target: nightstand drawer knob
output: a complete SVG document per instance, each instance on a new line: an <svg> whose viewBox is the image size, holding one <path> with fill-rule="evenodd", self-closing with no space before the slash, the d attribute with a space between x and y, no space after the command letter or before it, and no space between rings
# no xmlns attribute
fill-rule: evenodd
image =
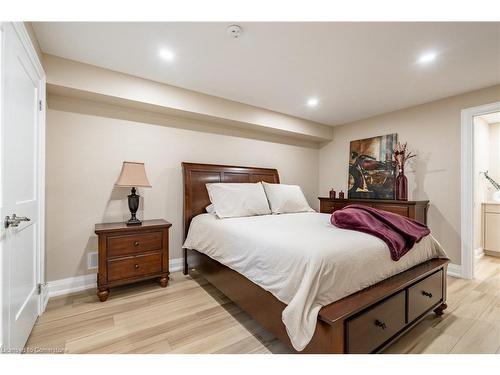
<svg viewBox="0 0 500 375"><path fill-rule="evenodd" d="M381 329L385 330L387 327L385 323L386 322L381 321L377 319L375 322L375 324L376 326L381 328Z"/></svg>
<svg viewBox="0 0 500 375"><path fill-rule="evenodd" d="M136 270L139 269L139 265L137 264L135 264L134 267Z"/></svg>
<svg viewBox="0 0 500 375"><path fill-rule="evenodd" d="M135 246L133 247L138 247L139 246L139 242L138 241L134 241L133 245Z"/></svg>
<svg viewBox="0 0 500 375"><path fill-rule="evenodd" d="M433 297L432 293L424 291L422 291L422 295L429 297L427 298L431 298Z"/></svg>

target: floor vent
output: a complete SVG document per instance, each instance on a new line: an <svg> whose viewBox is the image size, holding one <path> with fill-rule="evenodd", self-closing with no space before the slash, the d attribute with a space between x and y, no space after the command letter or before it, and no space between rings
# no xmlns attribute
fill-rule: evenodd
<svg viewBox="0 0 500 375"><path fill-rule="evenodd" d="M90 252L92 253L88 253L88 269L97 269L98 265L98 253L96 252Z"/></svg>

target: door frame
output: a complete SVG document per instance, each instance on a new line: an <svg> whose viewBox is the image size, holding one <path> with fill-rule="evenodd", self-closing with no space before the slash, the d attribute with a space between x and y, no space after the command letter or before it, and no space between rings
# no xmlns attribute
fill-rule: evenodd
<svg viewBox="0 0 500 375"><path fill-rule="evenodd" d="M475 255L473 243L474 233L474 176L474 117L500 111L500 101L479 106L467 108L461 111L461 277L467 279L472 279L474 276L474 257Z"/></svg>
<svg viewBox="0 0 500 375"><path fill-rule="evenodd" d="M25 25L23 22L0 22L0 73L3 77L3 64L5 29L5 24L10 24L17 35L31 62L37 75L38 83L39 109L38 114L37 155L37 180L38 220L36 259L37 283L41 285L41 292L38 296L38 315L42 314L48 302L48 294L45 285L45 140L46 126L45 122L46 106L46 76L39 58ZM6 161L5 151L2 146L2 142L0 142L0 164L2 172L0 174L0 205L3 201L3 182L6 179L4 166ZM4 105L3 96L4 94L0 88L0 139L4 138L4 127L5 121L2 109ZM3 265L6 260L6 252L2 250L2 242L0 242L0 280L4 279L5 275L2 275L3 269ZM7 333L3 331L5 316L0 312L1 319L0 334L0 346L4 344ZM0 306L3 306L5 296L2 295L2 290L0 290ZM2 236L4 236L3 217L1 218L2 226Z"/></svg>

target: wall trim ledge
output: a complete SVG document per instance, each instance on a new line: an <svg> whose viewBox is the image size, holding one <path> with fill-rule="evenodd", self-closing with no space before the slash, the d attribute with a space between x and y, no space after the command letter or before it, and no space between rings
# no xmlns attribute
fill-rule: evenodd
<svg viewBox="0 0 500 375"><path fill-rule="evenodd" d="M58 296L66 295L97 287L96 278L96 273L67 278L47 282L48 297L47 299ZM169 268L170 272L174 272L182 270L183 258L169 259Z"/></svg>

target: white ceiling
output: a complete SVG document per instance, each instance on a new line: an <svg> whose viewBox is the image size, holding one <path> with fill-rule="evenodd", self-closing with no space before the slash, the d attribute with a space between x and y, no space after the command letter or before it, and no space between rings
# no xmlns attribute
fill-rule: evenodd
<svg viewBox="0 0 500 375"><path fill-rule="evenodd" d="M331 125L336 125L500 83L500 23L240 23L245 31L239 39L230 38L225 32L229 23L33 23L34 28L43 52L161 82L261 107ZM435 61L425 66L416 63L420 54L434 50L438 55ZM159 59L158 50L166 46L175 53L174 61L169 63ZM313 96L319 98L319 105L313 109L306 106L306 100Z"/></svg>

